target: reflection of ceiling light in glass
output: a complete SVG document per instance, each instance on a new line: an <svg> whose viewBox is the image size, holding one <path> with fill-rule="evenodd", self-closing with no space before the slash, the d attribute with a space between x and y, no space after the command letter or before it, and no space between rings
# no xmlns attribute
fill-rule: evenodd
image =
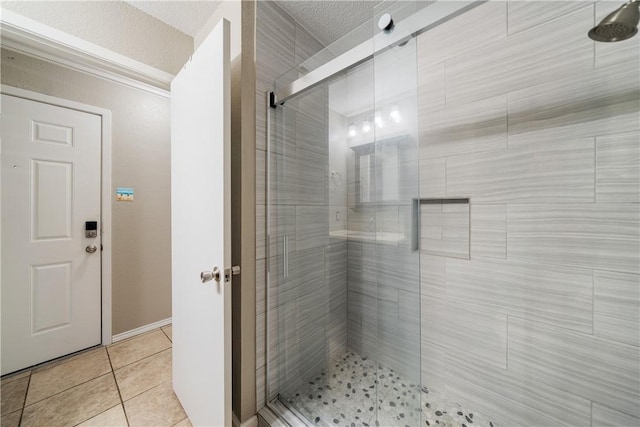
<svg viewBox="0 0 640 427"><path fill-rule="evenodd" d="M380 128L384 127L384 121L383 121L381 113L379 111L375 113L375 118L374 120L377 127Z"/></svg>
<svg viewBox="0 0 640 427"><path fill-rule="evenodd" d="M390 116L391 120L395 123L399 123L401 121L401 117L398 106L396 105L394 105L391 109Z"/></svg>
<svg viewBox="0 0 640 427"><path fill-rule="evenodd" d="M356 128L357 127L353 124L350 124L348 128L348 136L351 137L355 137L357 133Z"/></svg>
<svg viewBox="0 0 640 427"><path fill-rule="evenodd" d="M362 124L362 131L366 133L370 132L371 128L370 123L368 120L364 120Z"/></svg>

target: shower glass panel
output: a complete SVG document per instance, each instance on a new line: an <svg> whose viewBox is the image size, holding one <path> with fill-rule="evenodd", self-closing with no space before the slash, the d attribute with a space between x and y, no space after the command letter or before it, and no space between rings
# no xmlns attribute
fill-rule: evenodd
<svg viewBox="0 0 640 427"><path fill-rule="evenodd" d="M343 289L346 281L346 241L331 238L329 223L329 163L327 85L321 85L279 107L273 113L275 126L270 155L272 176L271 187L271 222L270 305L272 309L272 344L276 346L275 363L271 364L272 379L277 379L275 389L286 402L293 403L308 419L312 413L303 405L295 405L295 399L326 371L328 361L341 352L337 347L346 340L344 328L346 312ZM343 274L334 277L334 269Z"/></svg>
<svg viewBox="0 0 640 427"><path fill-rule="evenodd" d="M414 38L404 44L387 50L372 59L288 100L270 111L269 192L270 241L269 252L269 399L272 405L284 406L314 425L419 425L421 420L420 403L420 340L419 253L412 249L412 201L418 197L416 47ZM275 85L288 83L308 70L298 67L280 78ZM319 57L330 59L329 52L322 52L305 63L310 64Z"/></svg>
<svg viewBox="0 0 640 427"><path fill-rule="evenodd" d="M370 354L377 363L377 385L378 423L383 426L421 426L421 384L420 371L421 357L420 334L420 260L418 248L412 245L417 229L412 226L413 201L419 198L416 41L412 36L398 45L382 50L374 46L376 53L372 59L373 75L373 109L369 112L367 120L371 120L374 137L375 196L370 204L364 203L354 208L352 212L373 216L375 220L375 241L361 240L362 253L375 252L375 260L372 264L375 280L364 282L364 295L371 291L366 286L375 286L376 317L376 351ZM390 6L384 3L374 9L374 34L379 34L378 17L389 12L395 21L399 22L416 11L417 2L392 2ZM362 263L370 262L363 256ZM379 43L381 38L373 38Z"/></svg>

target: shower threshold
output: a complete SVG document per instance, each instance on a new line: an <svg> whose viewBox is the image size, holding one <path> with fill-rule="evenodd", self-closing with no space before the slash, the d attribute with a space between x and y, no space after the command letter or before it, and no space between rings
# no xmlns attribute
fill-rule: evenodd
<svg viewBox="0 0 640 427"><path fill-rule="evenodd" d="M425 426L468 427L478 426L497 427L496 423L475 412L470 412L458 404L446 399L440 394L412 382L391 369L353 352L347 352L339 359L334 361L314 378L309 379L303 388L286 397L278 396L276 404L284 406L299 418L302 424L317 426L385 427L398 426Z"/></svg>

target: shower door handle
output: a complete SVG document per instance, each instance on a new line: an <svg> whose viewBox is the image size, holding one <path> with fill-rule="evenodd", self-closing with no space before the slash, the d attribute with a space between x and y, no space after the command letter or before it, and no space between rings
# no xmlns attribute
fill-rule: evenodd
<svg viewBox="0 0 640 427"><path fill-rule="evenodd" d="M283 253L284 251L283 258L283 278L287 278L289 274L289 255L288 240L288 236L286 235L284 236L283 237Z"/></svg>

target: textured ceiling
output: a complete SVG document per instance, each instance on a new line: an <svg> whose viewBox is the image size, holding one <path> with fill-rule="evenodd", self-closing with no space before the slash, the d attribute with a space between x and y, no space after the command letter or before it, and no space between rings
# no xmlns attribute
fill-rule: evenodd
<svg viewBox="0 0 640 427"><path fill-rule="evenodd" d="M288 13L323 44L327 46L367 21L372 18L374 6L380 3L380 0L358 1L338 1L316 0L307 1L291 0L281 0L276 3Z"/></svg>
<svg viewBox="0 0 640 427"><path fill-rule="evenodd" d="M167 24L192 37L196 35L215 11L221 1L193 1L189 0L177 1L151 1L127 0L127 3Z"/></svg>
<svg viewBox="0 0 640 427"><path fill-rule="evenodd" d="M322 43L327 46L372 18L374 8L382 0L349 1L345 0L279 0L278 5L289 14ZM202 28L221 2L210 0L204 1L182 0L167 1L149 0L126 0L129 4L192 37L196 35Z"/></svg>

